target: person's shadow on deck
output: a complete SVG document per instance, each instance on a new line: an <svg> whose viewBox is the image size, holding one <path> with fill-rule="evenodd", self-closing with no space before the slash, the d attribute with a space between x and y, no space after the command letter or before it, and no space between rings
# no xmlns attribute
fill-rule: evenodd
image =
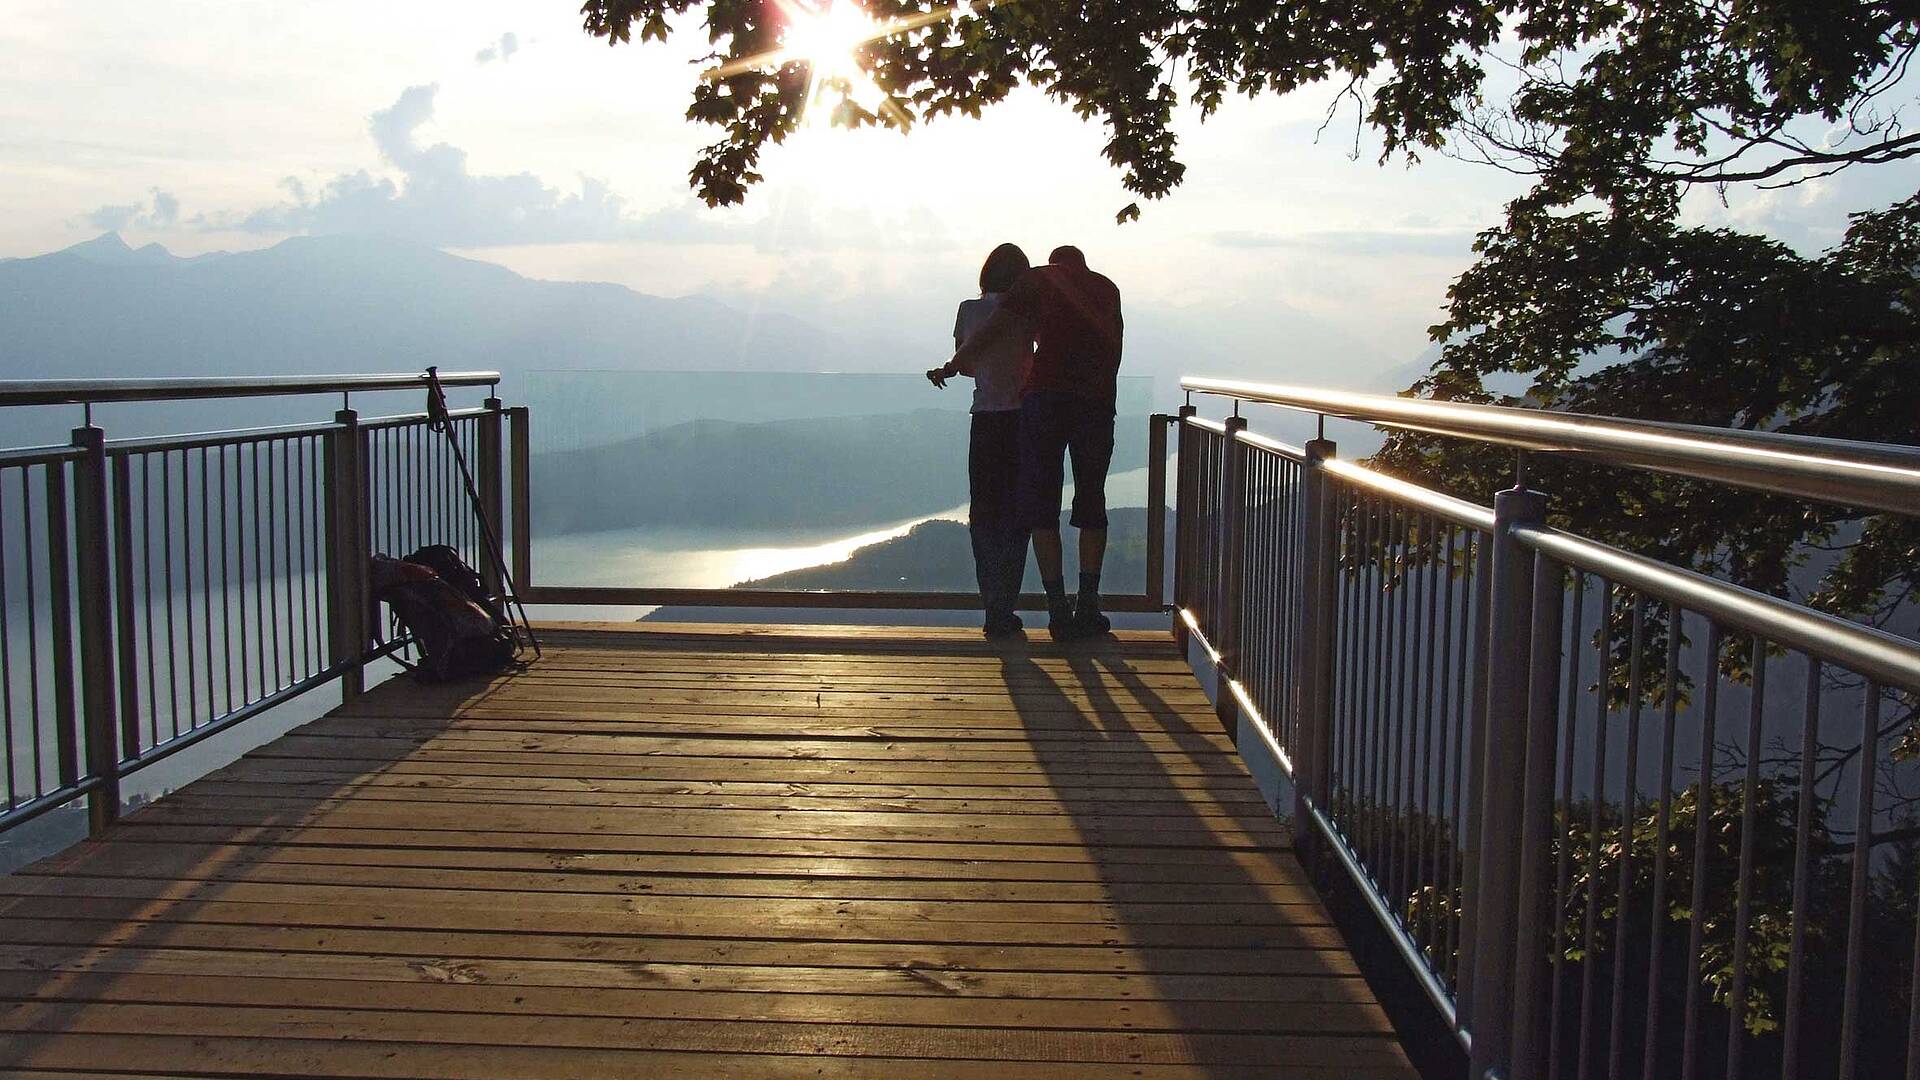
<svg viewBox="0 0 1920 1080"><path fill-rule="evenodd" d="M1192 1064L1215 1074L1244 1075L1248 1067L1347 1077L1410 1076L1391 1031L1287 843L1284 825L1274 818L1207 706L1171 704L1142 677L1129 658L1148 650L1172 659L1172 651L1107 639L1054 650L1000 653L1004 680L1042 774L1081 840L1093 880L1104 887L1125 969L1148 979L1158 998L1137 1030L1162 1030ZM1062 657L1070 676L1058 679L1033 656ZM1200 725L1187 720L1204 709Z"/></svg>

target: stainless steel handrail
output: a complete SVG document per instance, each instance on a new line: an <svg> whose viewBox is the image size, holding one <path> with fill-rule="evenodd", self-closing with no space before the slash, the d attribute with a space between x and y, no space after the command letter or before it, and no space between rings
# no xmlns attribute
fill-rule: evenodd
<svg viewBox="0 0 1920 1080"><path fill-rule="evenodd" d="M1457 524L1484 531L1491 531L1494 526L1494 514L1491 509L1407 482L1340 459L1327 459L1321 465L1330 475L1368 488Z"/></svg>
<svg viewBox="0 0 1920 1080"><path fill-rule="evenodd" d="M1602 461L1828 503L1920 515L1920 448L1654 422L1581 414L1343 392L1295 386L1185 377L1184 390L1398 428L1536 450L1587 454Z"/></svg>
<svg viewBox="0 0 1920 1080"><path fill-rule="evenodd" d="M1515 540L1570 567L1595 573L1612 582L1649 593L1727 626L1751 632L1773 643L1795 649L1851 669L1884 684L1920 690L1920 645L1896 635L1545 526L1515 525L1510 532Z"/></svg>
<svg viewBox="0 0 1920 1080"><path fill-rule="evenodd" d="M71 404L364 392L394 390L424 390L430 381L424 372L328 375L324 376L274 376L120 379L0 380L0 406ZM466 371L441 373L438 380L445 387L491 386L503 380L498 371Z"/></svg>

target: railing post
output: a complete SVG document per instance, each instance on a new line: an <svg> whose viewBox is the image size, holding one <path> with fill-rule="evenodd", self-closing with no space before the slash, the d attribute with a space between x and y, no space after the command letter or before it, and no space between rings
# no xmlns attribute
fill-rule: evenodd
<svg viewBox="0 0 1920 1080"><path fill-rule="evenodd" d="M118 455L111 458L113 561L116 634L119 686L117 705L122 751L126 756L137 757L140 749L139 718L140 714L139 659L136 632L135 584L133 569L134 547L131 462L127 455ZM147 523L142 521L143 532L149 532Z"/></svg>
<svg viewBox="0 0 1920 1080"><path fill-rule="evenodd" d="M1293 670L1296 674L1294 697L1295 832L1296 842L1312 847L1315 831L1308 825L1307 800L1322 808L1328 807L1330 775L1330 720L1338 542L1325 462L1337 454L1333 441L1317 439L1307 442L1301 473L1301 515L1298 547L1301 553L1301 580L1298 592Z"/></svg>
<svg viewBox="0 0 1920 1080"><path fill-rule="evenodd" d="M1554 771L1559 737L1559 696L1565 587L1565 569L1552 559L1536 553L1533 568L1530 685L1528 698L1523 805L1517 873L1518 883L1514 970L1511 1080L1536 1080L1550 1048L1545 1045L1549 1011L1542 994L1548 979L1552 925L1552 885L1548 880L1553 832Z"/></svg>
<svg viewBox="0 0 1920 1080"><path fill-rule="evenodd" d="M1188 605L1192 587L1192 531L1196 526L1197 509L1196 474L1196 456L1191 449L1192 435L1186 420L1198 413L1196 407L1189 404L1180 407L1172 421L1175 425L1176 473L1174 548L1173 635L1182 657L1186 656L1191 636L1181 613Z"/></svg>
<svg viewBox="0 0 1920 1080"><path fill-rule="evenodd" d="M497 542L502 535L501 527L504 519L504 474L502 466L502 401L491 396L483 402L487 413L479 419L476 476L484 535ZM479 559L483 584L489 597L503 597L504 589L499 568L491 556L483 555Z"/></svg>
<svg viewBox="0 0 1920 1080"><path fill-rule="evenodd" d="M341 409L334 418L339 426L329 435L325 447L325 480L327 491L327 560L329 588L330 657L333 665L351 664L341 675L343 701L351 702L364 691L363 661L367 651L369 620L366 576L369 554L365 463L363 459L364 437L355 409Z"/></svg>
<svg viewBox="0 0 1920 1080"><path fill-rule="evenodd" d="M1167 505L1166 488L1167 427L1173 418L1157 413L1149 417L1145 593L1150 604L1157 609L1165 604L1165 522Z"/></svg>
<svg viewBox="0 0 1920 1080"><path fill-rule="evenodd" d="M510 478L512 491L511 556L512 575L517 587L524 592L531 588L530 472L529 411L524 405L507 410L510 441Z"/></svg>
<svg viewBox="0 0 1920 1080"><path fill-rule="evenodd" d="M1480 808L1475 903L1464 915L1475 924L1471 1006L1469 1078L1477 1080L1509 1066L1514 989L1513 979L1521 837L1518 827L1525 807L1523 784L1513 782L1526 768L1533 608L1533 554L1511 535L1515 524L1537 524L1544 519L1546 496L1517 487L1496 495L1492 545L1484 750L1476 762Z"/></svg>
<svg viewBox="0 0 1920 1080"><path fill-rule="evenodd" d="M1207 628L1217 649L1215 709L1230 733L1237 730L1238 704L1227 685L1240 668L1242 594L1245 581L1244 525L1247 507L1247 446L1236 436L1247 427L1245 418L1234 416L1225 421L1221 486L1220 547L1214 625Z"/></svg>
<svg viewBox="0 0 1920 1080"><path fill-rule="evenodd" d="M74 551L77 557L75 580L78 608L80 697L88 773L99 783L88 795L89 827L96 837L117 820L121 807L119 775L120 741L116 713L112 599L113 585L110 562L111 527L104 431L91 425L73 430L73 443L85 451L75 462Z"/></svg>
<svg viewBox="0 0 1920 1080"><path fill-rule="evenodd" d="M72 571L76 556L69 529L69 489L66 463L54 461L45 467L46 543L45 553L48 576L53 709L57 777L61 787L71 787L80 778L79 711L75 697L76 656L74 649ZM29 574L32 566L31 551L24 554Z"/></svg>

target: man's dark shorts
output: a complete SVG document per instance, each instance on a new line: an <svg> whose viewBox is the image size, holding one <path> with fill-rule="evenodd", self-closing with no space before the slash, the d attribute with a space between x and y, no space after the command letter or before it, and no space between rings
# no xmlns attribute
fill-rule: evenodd
<svg viewBox="0 0 1920 1080"><path fill-rule="evenodd" d="M1079 529L1107 527L1105 485L1113 451L1115 414L1111 404L1059 391L1035 391L1023 398L1020 414L1020 458L1018 511L1023 526L1050 530L1058 527L1063 493L1063 454L1070 455L1075 488L1070 525Z"/></svg>

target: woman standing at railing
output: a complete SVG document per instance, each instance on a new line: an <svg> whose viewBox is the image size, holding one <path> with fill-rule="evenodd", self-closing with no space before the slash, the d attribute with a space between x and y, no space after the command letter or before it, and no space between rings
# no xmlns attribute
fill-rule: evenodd
<svg viewBox="0 0 1920 1080"><path fill-rule="evenodd" d="M979 586L986 613L983 630L988 637L1018 636L1024 627L1015 610L1025 567L1027 536L1016 515L1019 413L1023 389L1032 361L1032 343L1025 338L1006 337L968 366L931 370L926 375L939 388L953 372L975 379L969 452L969 527ZM981 296L960 303L954 329L956 349L977 331L998 308L1003 295L1031 265L1021 248L1010 243L994 248L982 266L979 279Z"/></svg>

